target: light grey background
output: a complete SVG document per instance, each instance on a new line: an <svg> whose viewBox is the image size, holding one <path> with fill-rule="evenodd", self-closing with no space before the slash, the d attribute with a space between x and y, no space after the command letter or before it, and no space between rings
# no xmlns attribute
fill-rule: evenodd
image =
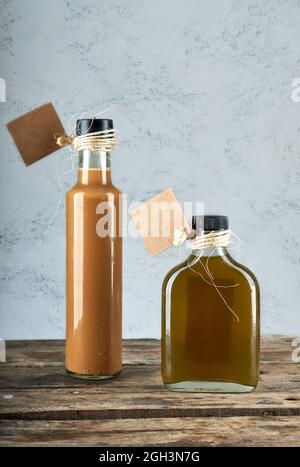
<svg viewBox="0 0 300 467"><path fill-rule="evenodd" d="M206 210L229 215L232 229L243 239L241 258L256 274L261 284L263 332L268 333L300 334L299 230L300 226L300 104L291 101L292 80L300 76L299 1L123 0L64 1L60 0L0 0L1 10L0 18L1 76L7 82L7 103L1 103L0 141L1 173L0 213L1 217L0 336L4 338L55 338L64 336L65 308L65 220L64 193L75 183L76 169L62 177L57 176L71 169L68 151L63 150L28 168L24 166L5 127L8 121L48 101L53 102L67 129L78 116L91 116L113 106L104 116L113 117L120 134L120 143L113 156L114 183L127 194L129 202L147 199L171 185L181 201L205 201ZM160 292L162 279L168 270L179 261L179 252L174 248L155 258L148 258L140 238L127 238L124 247L124 337L160 337Z"/></svg>

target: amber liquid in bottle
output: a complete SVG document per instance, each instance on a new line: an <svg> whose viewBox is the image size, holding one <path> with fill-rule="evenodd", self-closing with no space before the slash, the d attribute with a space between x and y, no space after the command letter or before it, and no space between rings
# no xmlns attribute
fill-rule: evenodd
<svg viewBox="0 0 300 467"><path fill-rule="evenodd" d="M259 285L252 272L238 263L231 257L226 248L222 248L194 251L186 261L172 269L164 280L162 294L162 379L168 389L180 391L211 392L250 392L257 386L259 373ZM218 287L218 292L212 282L210 274L212 275L214 284Z"/></svg>
<svg viewBox="0 0 300 467"><path fill-rule="evenodd" d="M76 377L95 379L109 379L121 371L122 307L122 244L120 218L120 191L112 185L110 169L110 154L103 151L92 151L88 149L79 152L79 167L77 184L67 194L66 202L67 220L67 270L66 285L67 289L66 302L67 307L66 358L66 367L68 372ZM99 237L101 218L105 224L103 216L107 216L108 212L112 216L107 228L108 235Z"/></svg>

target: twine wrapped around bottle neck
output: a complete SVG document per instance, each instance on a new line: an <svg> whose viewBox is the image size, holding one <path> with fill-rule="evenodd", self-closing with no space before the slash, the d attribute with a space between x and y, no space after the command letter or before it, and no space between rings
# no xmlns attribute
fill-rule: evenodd
<svg viewBox="0 0 300 467"><path fill-rule="evenodd" d="M111 151L117 142L116 137L116 131L114 128L109 130L104 130L77 136L69 135L60 135L56 136L56 142L58 146L63 147L72 144L77 152L86 149Z"/></svg>
<svg viewBox="0 0 300 467"><path fill-rule="evenodd" d="M187 240L191 240L191 246L192 250L200 250L208 248L228 247L232 233L233 232L229 229L221 231L213 231L206 233L204 231L198 236L195 231L189 231L186 229L182 230L176 230L174 233L173 243L175 246L179 246L183 244Z"/></svg>

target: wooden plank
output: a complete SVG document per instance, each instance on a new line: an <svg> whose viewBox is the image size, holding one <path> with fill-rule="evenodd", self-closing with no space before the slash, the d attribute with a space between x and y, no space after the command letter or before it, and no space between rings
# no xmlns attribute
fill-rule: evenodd
<svg viewBox="0 0 300 467"><path fill-rule="evenodd" d="M278 359L284 363L271 360L261 364L261 381L257 390L251 394L211 394L182 394L170 392L164 389L160 379L159 354L159 342L151 340L126 341L124 345L127 362L124 366L122 374L114 380L99 383L83 381L66 376L60 357L63 347L63 341L38 341L26 342L16 341L9 343L8 355L9 362L0 366L0 418L17 419L89 419L157 417L177 417L192 416L203 417L270 414L277 415L298 415L300 410L299 384L300 380L300 365L284 362L290 350L291 338L284 337L277 339L267 337L263 341L263 351L266 358L272 357L276 348ZM45 362L55 363L46 367Z"/></svg>
<svg viewBox="0 0 300 467"><path fill-rule="evenodd" d="M146 446L168 447L174 446L189 447L214 446L300 446L300 417L230 417L225 419L215 418L161 418L142 420L96 420L74 421L0 421L0 446L96 446L100 447L123 446Z"/></svg>
<svg viewBox="0 0 300 467"><path fill-rule="evenodd" d="M0 371L3 366L7 367L16 366L55 366L64 367L65 353L65 342L62 340L37 340L25 341L7 341L7 362L0 367ZM150 339L123 340L123 364L137 364L139 365L159 362L160 358L160 344L158 340Z"/></svg>
<svg viewBox="0 0 300 467"><path fill-rule="evenodd" d="M150 365L124 365L120 376L112 380L100 382L85 381L70 377L62 366L58 367L41 367L37 366L27 367L22 366L13 368L11 366L5 367L0 370L0 389L20 389L65 387L74 388L97 388L101 392L114 392L125 389L129 392L145 392L161 390L160 366L157 364ZM290 392L299 391L300 383L300 364L262 363L261 368L260 384L257 390L263 392L269 391L271 392L278 391L279 386L285 393Z"/></svg>
<svg viewBox="0 0 300 467"><path fill-rule="evenodd" d="M293 364L291 358L293 338L267 336L262 339L261 366L261 380L257 390L250 394L182 394L167 391L162 385L160 377L160 343L155 340L136 340L124 341L124 366L122 374L114 380L99 383L82 381L69 377L64 370L64 341L9 341L7 345L8 362L0 365L0 446L26 445L41 446L46 445L139 446L239 446L250 445L261 446L300 445L300 364Z"/></svg>
<svg viewBox="0 0 300 467"><path fill-rule="evenodd" d="M295 390L287 393L281 391L279 384L277 392L263 392L259 391L249 394L201 394L187 393L183 394L168 391L159 386L155 392L151 389L143 392L138 388L134 391L121 390L108 385L105 392L102 385L98 387L84 388L41 388L37 389L0 391L0 419L27 419L38 420L45 419L61 420L122 418L181 417L214 417L274 415L279 416L300 415L300 400L299 391Z"/></svg>
<svg viewBox="0 0 300 467"><path fill-rule="evenodd" d="M300 376L300 365L291 363L291 354L287 360L291 347L291 338L268 337L263 339L263 351L267 361L261 365L261 380L258 388L254 393L241 395L203 394L185 394L173 393L165 390L161 382L159 362L159 342L152 340L140 340L128 341L124 343L125 364L121 375L113 380L99 383L83 381L69 377L65 373L63 364L60 360L63 350L63 341L14 341L9 343L7 364L0 364L0 418L37 419L88 419L158 417L177 417L192 416L202 417L248 415L252 416L265 414L297 416L300 412L300 398L299 394ZM269 349L276 349L278 362L271 359L275 351ZM51 362L48 367L44 362Z"/></svg>
<svg viewBox="0 0 300 467"><path fill-rule="evenodd" d="M7 358L6 367L13 366L64 366L64 347L65 345L63 340L33 340L31 341L7 341ZM152 339L136 339L132 340L123 340L123 360L124 364L138 365L155 363L159 363L160 357L160 341ZM291 363L292 345L293 337L279 336L264 336L262 340L261 349L261 362L272 362Z"/></svg>

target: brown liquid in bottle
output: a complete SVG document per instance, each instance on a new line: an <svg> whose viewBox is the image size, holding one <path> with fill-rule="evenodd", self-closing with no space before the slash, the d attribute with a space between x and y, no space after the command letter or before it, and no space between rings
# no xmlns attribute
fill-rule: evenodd
<svg viewBox="0 0 300 467"><path fill-rule="evenodd" d="M87 156L81 154L83 168L79 169L77 184L67 194L66 204L67 218L67 301L66 367L69 372L78 377L105 379L113 376L121 370L122 314L122 245L120 215L121 210L120 201L120 191L111 184L110 168L91 167L91 165L101 165L99 158L104 156L96 153L91 154L87 152ZM110 209L112 216L110 226L110 234L101 238L97 232L97 227L107 214ZM102 202L109 202L108 209L101 209ZM83 160L87 157L87 165ZM88 163L93 160L93 164Z"/></svg>

